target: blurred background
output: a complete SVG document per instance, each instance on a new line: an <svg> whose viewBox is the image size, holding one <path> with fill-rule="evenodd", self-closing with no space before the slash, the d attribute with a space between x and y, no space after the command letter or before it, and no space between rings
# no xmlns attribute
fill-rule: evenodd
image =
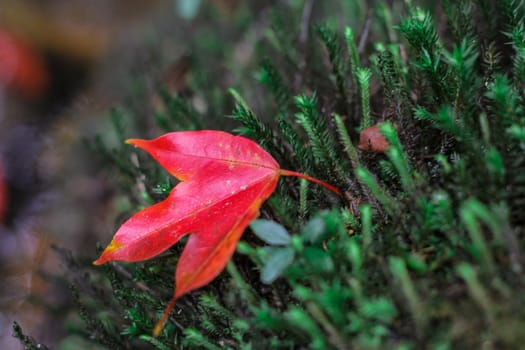
<svg viewBox="0 0 525 350"><path fill-rule="evenodd" d="M110 109L127 100L127 106L136 104L135 111L141 111L142 125L152 123L156 98L155 92L159 83L172 92L185 89L187 72L191 63L190 55L195 42L192 37L207 37L205 33L217 32L210 24L218 21L227 34L231 13L246 10L234 0L217 1L135 0L2 0L0 6L0 271L2 278L0 289L0 349L21 349L22 345L12 335L12 322L17 321L26 333L53 348L66 349L78 348L68 327L68 320L76 317L70 307L70 294L60 276L65 267L51 245L62 247L87 259L96 258L95 242L108 243L116 227L115 209L119 204L113 196L113 189L97 174L97 166L85 141L108 130ZM241 39L237 58L242 60L249 52ZM220 42L208 35L208 44L213 41L219 57L222 50ZM196 32L194 23L211 23L200 32ZM133 100L138 90L146 98L141 101ZM225 88L235 79L231 77L222 82ZM227 70L217 61L218 69ZM106 142L120 142L110 137ZM226 110L217 112L218 117L222 116Z"/></svg>

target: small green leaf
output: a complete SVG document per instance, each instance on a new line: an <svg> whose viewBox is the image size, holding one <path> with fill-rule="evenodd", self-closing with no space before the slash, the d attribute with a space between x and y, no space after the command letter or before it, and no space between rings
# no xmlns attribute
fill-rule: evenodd
<svg viewBox="0 0 525 350"><path fill-rule="evenodd" d="M513 124L513 125L508 128L507 128L506 132L512 137L516 139L521 141L525 141L525 126L521 126L516 124Z"/></svg>
<svg viewBox="0 0 525 350"><path fill-rule="evenodd" d="M314 271L322 273L328 273L333 272L335 266L333 261L329 254L323 250L319 248L315 247L306 247L303 256L308 262Z"/></svg>
<svg viewBox="0 0 525 350"><path fill-rule="evenodd" d="M256 236L258 237L266 243L270 245L289 245L291 241L291 237L285 228L281 225L275 222L262 219L253 221L250 225L250 227Z"/></svg>
<svg viewBox="0 0 525 350"><path fill-rule="evenodd" d="M384 297L379 297L377 298L367 299L362 301L359 305L359 310L362 315L368 318L374 319L385 322L389 322L397 316L397 311L393 303L388 299Z"/></svg>
<svg viewBox="0 0 525 350"><path fill-rule="evenodd" d="M500 177L503 177L505 171L503 159L501 155L497 150L496 148L492 147L491 147L485 156L488 169L493 173Z"/></svg>
<svg viewBox="0 0 525 350"><path fill-rule="evenodd" d="M414 253L410 253L406 258L406 262L408 267L413 270L417 272L421 273L425 272L428 268L428 267L424 259L420 256Z"/></svg>
<svg viewBox="0 0 525 350"><path fill-rule="evenodd" d="M302 235L308 242L315 243L321 241L325 234L326 228L325 220L321 217L317 217L307 222L302 231Z"/></svg>
<svg viewBox="0 0 525 350"><path fill-rule="evenodd" d="M276 280L289 265L293 262L294 256L294 250L288 247L280 248L268 247L266 250L269 255L261 271L261 281L264 283L269 284Z"/></svg>

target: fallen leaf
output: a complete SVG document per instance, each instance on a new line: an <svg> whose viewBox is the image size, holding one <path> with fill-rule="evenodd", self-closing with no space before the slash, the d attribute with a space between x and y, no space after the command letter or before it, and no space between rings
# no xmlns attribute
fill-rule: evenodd
<svg viewBox="0 0 525 350"><path fill-rule="evenodd" d="M296 172L281 169L275 159L257 144L249 139L219 131L204 130L168 133L154 140L130 139L128 143L145 150L171 174L181 181L165 200L137 213L121 226L108 246L94 264L98 265L111 261L139 261L149 259L165 251L185 235L191 235L177 264L175 276L175 292L164 313L154 330L154 336L159 334L177 299L184 294L209 283L222 271L233 253L242 234L251 221L259 215L259 208L274 191L280 176L295 176L304 178L319 184L339 194L336 188L324 182Z"/></svg>
<svg viewBox="0 0 525 350"><path fill-rule="evenodd" d="M389 143L379 129L379 124L363 129L360 133L360 140L358 146L358 148L364 151L368 151L380 153L385 153L389 146Z"/></svg>

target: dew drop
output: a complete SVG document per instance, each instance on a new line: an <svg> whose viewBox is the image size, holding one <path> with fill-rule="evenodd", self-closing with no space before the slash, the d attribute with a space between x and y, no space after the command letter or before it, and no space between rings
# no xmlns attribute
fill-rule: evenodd
<svg viewBox="0 0 525 350"><path fill-rule="evenodd" d="M240 189L242 191L246 190L247 188L247 186L241 186Z"/></svg>

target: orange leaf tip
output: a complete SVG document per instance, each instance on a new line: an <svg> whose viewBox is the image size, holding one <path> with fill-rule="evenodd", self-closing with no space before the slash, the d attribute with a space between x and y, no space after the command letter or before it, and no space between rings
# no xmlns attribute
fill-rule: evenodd
<svg viewBox="0 0 525 350"><path fill-rule="evenodd" d="M137 147L141 144L140 143L144 142L144 140L140 139L127 139L126 141L125 139L125 144L129 144Z"/></svg>
<svg viewBox="0 0 525 350"><path fill-rule="evenodd" d="M110 260L111 259L107 256L109 255L114 251L120 249L122 246L122 244L118 243L114 240L112 240L98 259L93 262L93 265L101 265Z"/></svg>

